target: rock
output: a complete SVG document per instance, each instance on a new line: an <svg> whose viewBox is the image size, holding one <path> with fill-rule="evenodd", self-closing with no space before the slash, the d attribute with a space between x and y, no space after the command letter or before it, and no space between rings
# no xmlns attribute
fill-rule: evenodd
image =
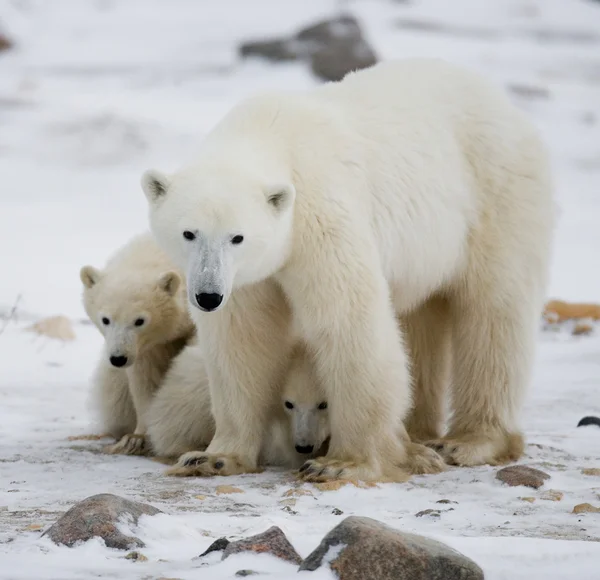
<svg viewBox="0 0 600 580"><path fill-rule="evenodd" d="M326 20L307 26L290 37L246 42L240 45L239 52L241 57L259 56L273 62L308 61L314 74L321 79L326 81L341 80L348 72L369 67L378 62L374 51L365 39L358 21L350 15L343 15L336 18Z"/></svg>
<svg viewBox="0 0 600 580"><path fill-rule="evenodd" d="M543 485L545 480L550 479L549 475L539 470L523 465L514 465L499 470L496 475L497 479L510 486L519 486L521 485L537 489Z"/></svg>
<svg viewBox="0 0 600 580"><path fill-rule="evenodd" d="M537 500L535 499L537 498L528 496L529 497L520 497L517 499L531 503L533 503Z"/></svg>
<svg viewBox="0 0 600 580"><path fill-rule="evenodd" d="M573 336L585 336L590 335L594 331L594 327L591 323L584 321L578 321L573 328L572 333Z"/></svg>
<svg viewBox="0 0 600 580"><path fill-rule="evenodd" d="M148 561L147 557L141 553L137 551L132 551L125 556L126 559L141 562Z"/></svg>
<svg viewBox="0 0 600 580"><path fill-rule="evenodd" d="M600 468L585 468L581 470L582 474L590 476L600 476Z"/></svg>
<svg viewBox="0 0 600 580"><path fill-rule="evenodd" d="M452 500L446 499L443 499L436 501L436 503L441 504L457 504L458 502Z"/></svg>
<svg viewBox="0 0 600 580"><path fill-rule="evenodd" d="M560 491L556 490L547 490L540 495L540 499L550 501L560 501L564 497L564 493Z"/></svg>
<svg viewBox="0 0 600 580"><path fill-rule="evenodd" d="M118 530L117 525L120 519L124 518L136 525L141 515L155 515L163 512L151 506L133 501L111 494L99 494L85 499L71 508L42 535L48 535L53 542L71 547L79 542L84 542L94 537L99 537L103 539L107 547L125 550L144 547L144 543L139 538L126 536Z"/></svg>
<svg viewBox="0 0 600 580"><path fill-rule="evenodd" d="M414 515L417 517L429 516L432 517L437 518L441 517L441 513L440 510L428 509L419 512Z"/></svg>
<svg viewBox="0 0 600 580"><path fill-rule="evenodd" d="M588 503L583 503L575 506L574 507L572 513L576 514L583 513L600 513L600 508L594 506Z"/></svg>
<svg viewBox="0 0 600 580"><path fill-rule="evenodd" d="M374 52L368 44L362 39L358 40L340 40L320 49L313 54L311 58L311 69L313 73L322 80L329 81L341 81L349 72L367 68L377 63L377 58Z"/></svg>
<svg viewBox="0 0 600 580"><path fill-rule="evenodd" d="M201 554L196 558L201 558L205 556L210 553L218 551L223 551L226 549L230 542L227 538L223 537L216 540Z"/></svg>
<svg viewBox="0 0 600 580"><path fill-rule="evenodd" d="M593 416L586 416L580 420L577 426L577 427L593 425L600 427L600 418Z"/></svg>
<svg viewBox="0 0 600 580"><path fill-rule="evenodd" d="M340 580L481 580L485 577L480 567L474 562L455 550L437 541L418 535L401 532L370 518L353 516L345 519L325 536L320 545L302 563L300 570L314 571L323 565L329 565Z"/></svg>
<svg viewBox="0 0 600 580"><path fill-rule="evenodd" d="M26 329L40 335L64 341L71 341L75 339L75 334L70 320L64 316L53 316L41 320Z"/></svg>
<svg viewBox="0 0 600 580"><path fill-rule="evenodd" d="M0 33L0 52L2 52L11 49L13 46L13 44L4 34Z"/></svg>
<svg viewBox="0 0 600 580"><path fill-rule="evenodd" d="M555 319L559 322L562 322L566 320L576 320L583 319L600 320L600 304L588 303L572 303L556 300L551 300L544 306L544 314L548 313L552 313L556 315Z"/></svg>
<svg viewBox="0 0 600 580"><path fill-rule="evenodd" d="M331 513L334 515L343 515L344 512L338 508L334 508Z"/></svg>
<svg viewBox="0 0 600 580"><path fill-rule="evenodd" d="M245 577L249 576L258 575L258 572L252 570L242 569L244 570L240 570L235 573L235 576L240 577Z"/></svg>
<svg viewBox="0 0 600 580"><path fill-rule="evenodd" d="M220 485L216 486L216 494L218 495L229 494L239 493L243 493L245 492L241 489L230 485Z"/></svg>
<svg viewBox="0 0 600 580"><path fill-rule="evenodd" d="M228 543L223 554L222 561L234 554L247 551L259 553L269 553L281 559L298 565L303 561L280 528L276 526L273 526L266 531L260 534L254 536L233 542Z"/></svg>

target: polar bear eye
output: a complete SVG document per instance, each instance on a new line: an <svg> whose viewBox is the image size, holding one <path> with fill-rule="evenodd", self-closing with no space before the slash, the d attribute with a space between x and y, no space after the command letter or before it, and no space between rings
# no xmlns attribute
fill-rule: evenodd
<svg viewBox="0 0 600 580"><path fill-rule="evenodd" d="M244 238L245 237L241 235L237 235L233 237L232 236L231 242L232 244L237 245L241 244L243 242Z"/></svg>
<svg viewBox="0 0 600 580"><path fill-rule="evenodd" d="M192 232L188 230L187 230L183 232L183 236L186 240L191 241L193 241L196 237L196 235Z"/></svg>
<svg viewBox="0 0 600 580"><path fill-rule="evenodd" d="M284 404L287 409L293 409L294 407L293 403L292 403L289 401L285 401L285 403Z"/></svg>
<svg viewBox="0 0 600 580"><path fill-rule="evenodd" d="M319 410L323 410L327 409L328 405L327 402L323 402L319 404L318 407Z"/></svg>
<svg viewBox="0 0 600 580"><path fill-rule="evenodd" d="M143 318L137 318L134 323L134 324L136 327L140 327L144 325L145 321Z"/></svg>
<svg viewBox="0 0 600 580"><path fill-rule="evenodd" d="M101 320L103 325L108 326L110 324L110 320L106 317L103 317Z"/></svg>

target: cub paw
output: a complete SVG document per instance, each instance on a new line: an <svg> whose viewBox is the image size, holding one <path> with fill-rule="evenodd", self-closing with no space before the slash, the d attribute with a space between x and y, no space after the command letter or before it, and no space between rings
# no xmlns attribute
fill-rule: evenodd
<svg viewBox="0 0 600 580"><path fill-rule="evenodd" d="M244 462L237 455L230 455L212 454L204 452L194 451L182 455L174 466L165 473L170 476L187 477L200 477L223 476L239 475L245 473L258 473L260 470Z"/></svg>
<svg viewBox="0 0 600 580"><path fill-rule="evenodd" d="M126 434L117 443L108 446L104 448L105 453L113 454L136 455L139 456L148 455L150 451L145 435L135 434Z"/></svg>

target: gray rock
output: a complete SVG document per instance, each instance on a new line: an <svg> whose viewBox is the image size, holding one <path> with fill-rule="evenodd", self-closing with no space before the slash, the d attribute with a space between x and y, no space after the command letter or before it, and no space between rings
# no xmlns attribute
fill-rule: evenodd
<svg viewBox="0 0 600 580"><path fill-rule="evenodd" d="M0 32L0 52L8 50L12 48L13 47L13 43L4 35Z"/></svg>
<svg viewBox="0 0 600 580"><path fill-rule="evenodd" d="M320 566L328 564L340 580L483 580L484 574L478 565L457 551L439 542L422 536L401 532L370 518L352 516L345 519L325 536L320 545L302 563L299 570L316 571Z"/></svg>
<svg viewBox="0 0 600 580"><path fill-rule="evenodd" d="M510 486L525 486L536 489L542 486L546 480L550 478L550 476L544 472L524 465L515 465L500 469L496 475L497 479Z"/></svg>
<svg viewBox="0 0 600 580"><path fill-rule="evenodd" d="M302 562L301 558L280 528L276 526L273 526L266 531L260 534L247 538L229 543L226 547L222 556L222 560L236 553L244 552L269 553L281 559L298 565Z"/></svg>
<svg viewBox="0 0 600 580"><path fill-rule="evenodd" d="M369 67L377 62L377 58L373 50L365 39L358 21L353 16L344 15L315 23L300 30L290 37L247 42L240 45L239 54L243 57L259 56L273 62L307 61L316 77L326 81L340 80L350 71Z"/></svg>
<svg viewBox="0 0 600 580"><path fill-rule="evenodd" d="M201 558L213 552L219 551L223 551L226 549L230 542L227 538L223 537L216 540L201 554L196 558Z"/></svg>
<svg viewBox="0 0 600 580"><path fill-rule="evenodd" d="M141 515L155 515L163 512L151 506L133 501L111 494L99 494L85 499L71 508L45 532L53 542L71 547L79 542L84 542L94 537L101 537L105 542L107 547L125 550L145 547L144 543L138 538L124 535L118 530L117 525L122 518L136 525Z"/></svg>

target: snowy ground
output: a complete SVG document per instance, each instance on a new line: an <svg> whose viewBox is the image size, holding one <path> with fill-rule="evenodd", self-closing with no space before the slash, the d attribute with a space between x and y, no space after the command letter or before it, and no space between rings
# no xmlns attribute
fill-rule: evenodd
<svg viewBox="0 0 600 580"><path fill-rule="evenodd" d="M600 428L575 428L582 415L600 415L600 328L590 337L571 338L567 333L541 333L535 378L525 413L528 445L524 463L539 466L553 477L544 488L564 492L561 502L542 500L538 491L500 486L493 468L453 469L436 476L416 477L408 484L324 491L305 485L312 493L291 501L282 494L295 484L289 475L274 472L225 480L166 479L163 466L148 459L99 455L100 441L69 441L70 436L94 432L86 409L87 383L101 339L91 326L76 324L77 341L61 344L23 331L31 320L54 313L82 319L78 268L85 263L101 265L109 252L146 225L145 203L138 182L141 171L152 164L169 170L189 154L200 136L239 98L266 87L307 87L315 82L303 66L237 62L234 49L237 40L262 34L279 34L337 9L333 0L221 0L217 2L138 0L0 0L0 23L17 43L17 51L0 57L0 267L0 312L7 313L20 295L16 317L0 328L0 580L115 578L230 578L242 567L269 572L273 580L295 577L294 569L265 556L238 556L207 570L191 559L218 537L249 535L280 525L303 556L308 554L330 528L348 514L372 516L404 530L431 535L461 550L484 567L487 579L600 579L600 514L571 514L574 505L585 502L600 506L600 477L582 475L581 468L600 467ZM600 276L598 267L600 196L600 3L593 0L426 0L407 2L366 0L343 3L363 19L370 40L383 58L420 55L439 56L479 69L507 87L544 132L553 154L561 216L552 275L550 296L571 300L600 301ZM76 501L98 492L111 492L151 503L168 514L146 521L136 533L146 542L146 562L133 562L95 542L73 549L55 547L39 532ZM216 495L216 486L227 482L242 488L243 494ZM429 508L442 510L438 517L414 515ZM328 572L318 572L309 578L332 578ZM518 498L537 497L533 504ZM436 504L442 498L458 503Z"/></svg>

